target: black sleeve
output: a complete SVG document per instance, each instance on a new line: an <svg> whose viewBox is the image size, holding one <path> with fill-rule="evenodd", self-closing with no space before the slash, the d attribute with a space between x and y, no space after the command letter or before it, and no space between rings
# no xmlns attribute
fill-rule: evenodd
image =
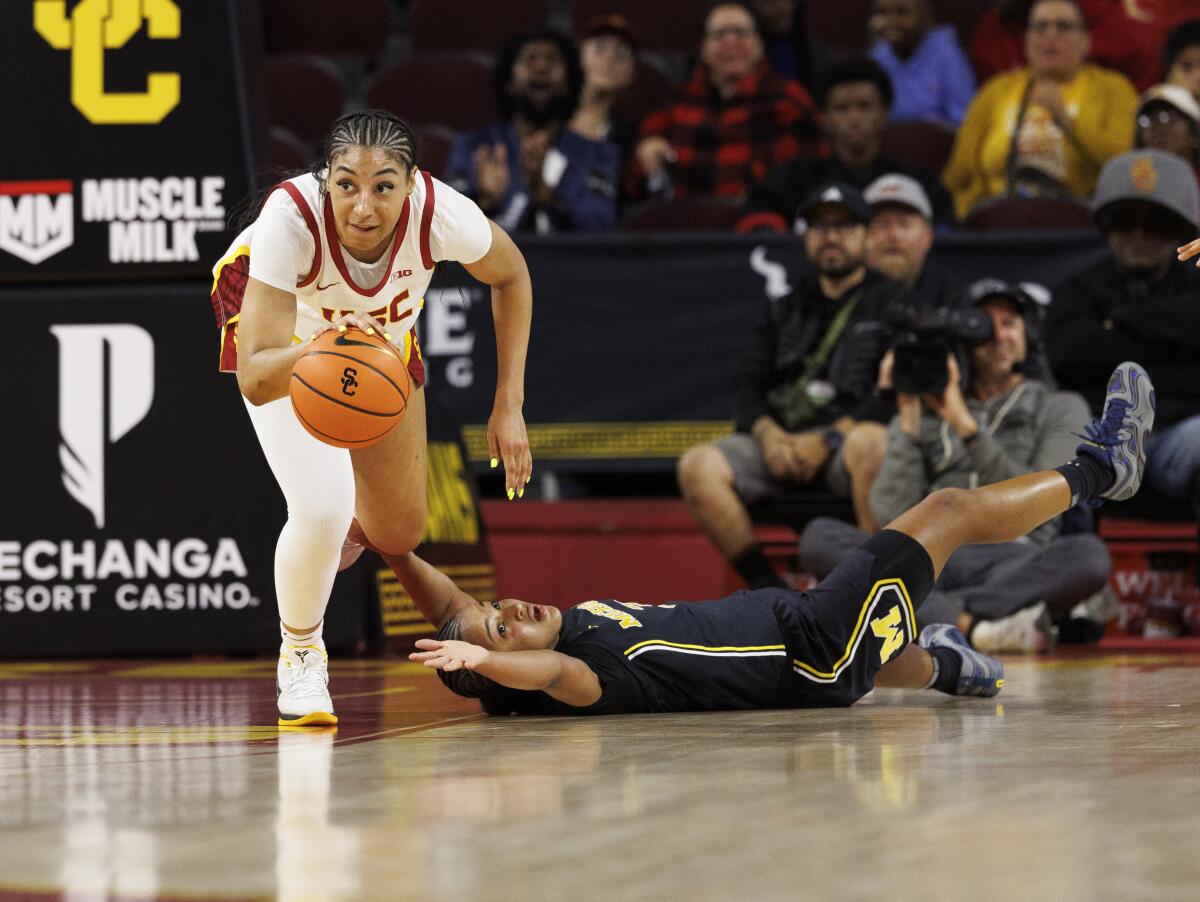
<svg viewBox="0 0 1200 902"><path fill-rule="evenodd" d="M748 192L743 208L743 215L755 213L777 213L786 220L786 228L790 230L800 200L796 196L794 185L793 164L788 163L773 168L762 181L752 186Z"/></svg>
<svg viewBox="0 0 1200 902"><path fill-rule="evenodd" d="M632 672L627 662L602 643L594 640L586 632L569 642L569 646L557 648L561 652L582 661L597 675L601 685L601 696L598 701L587 707L570 706L558 701L554 701L554 713L577 715L593 715L643 713L649 709L641 686Z"/></svg>
<svg viewBox="0 0 1200 902"><path fill-rule="evenodd" d="M768 302L762 302L753 328L752 339L743 359L736 390L734 418L736 431L748 433L756 420L770 412L765 397L774 375L774 351L776 340L775 328Z"/></svg>
<svg viewBox="0 0 1200 902"><path fill-rule="evenodd" d="M1054 375L1062 388L1084 391L1105 384L1114 366L1124 360L1145 361L1152 355L1150 346L1120 329L1105 328L1106 315L1101 306L1102 287L1082 277L1069 282L1057 291L1047 310L1043 328L1044 344Z"/></svg>

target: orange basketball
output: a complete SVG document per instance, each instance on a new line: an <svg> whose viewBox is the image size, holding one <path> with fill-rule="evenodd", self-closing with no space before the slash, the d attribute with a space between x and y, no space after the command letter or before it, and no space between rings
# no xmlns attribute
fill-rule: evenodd
<svg viewBox="0 0 1200 902"><path fill-rule="evenodd" d="M382 338L355 329L344 332L326 332L312 342L309 350L296 361L290 378L290 396L297 418L307 431L322 442L341 448L362 448L378 442L399 422L405 412L411 388L409 373L396 348Z"/></svg>

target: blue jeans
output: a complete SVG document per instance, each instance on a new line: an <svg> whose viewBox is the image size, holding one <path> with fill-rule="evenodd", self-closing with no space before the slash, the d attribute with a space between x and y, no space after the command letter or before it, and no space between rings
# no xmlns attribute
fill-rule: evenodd
<svg viewBox="0 0 1200 902"><path fill-rule="evenodd" d="M1146 483L1159 494L1172 499L1189 501L1200 514L1200 414L1181 421L1151 435L1147 445Z"/></svg>

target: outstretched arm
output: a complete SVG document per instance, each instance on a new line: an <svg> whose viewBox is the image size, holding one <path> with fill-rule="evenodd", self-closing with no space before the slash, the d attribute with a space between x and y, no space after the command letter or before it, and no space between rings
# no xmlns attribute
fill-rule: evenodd
<svg viewBox="0 0 1200 902"><path fill-rule="evenodd" d="M426 620L438 628L465 607L476 604L475 599L457 587L450 578L411 552L399 556L382 555Z"/></svg>
<svg viewBox="0 0 1200 902"><path fill-rule="evenodd" d="M544 691L554 699L575 707L590 706L600 699L602 691L598 676L581 660L547 649L515 651L510 652L492 651L470 643L454 640L443 642L422 638L415 643L422 651L411 653L409 657L429 667L449 671L466 668L509 688Z"/></svg>

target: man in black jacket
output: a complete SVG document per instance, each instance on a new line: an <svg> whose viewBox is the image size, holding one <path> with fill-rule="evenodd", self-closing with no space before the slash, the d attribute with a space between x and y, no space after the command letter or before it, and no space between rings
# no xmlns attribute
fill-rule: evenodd
<svg viewBox="0 0 1200 902"><path fill-rule="evenodd" d="M883 458L878 423L869 431L855 427L875 406L874 388L887 336L881 317L883 308L897 301L901 288L866 267L866 224L871 213L861 194L849 185L834 184L817 191L804 206L806 255L814 268L788 296L765 305L757 322L750 356L745 360L737 398L736 435L688 449L678 466L679 486L695 518L713 542L753 588L778 583L755 537L746 506L798 485L819 485L852 499L862 524L871 528L868 489Z"/></svg>
<svg viewBox="0 0 1200 902"><path fill-rule="evenodd" d="M1175 257L1179 245L1194 235L1200 207L1200 190L1190 167L1177 157L1154 150L1139 150L1114 158L1104 167L1093 202L1096 220L1106 239L1112 256L1066 283L1056 293L1047 313L1044 331L1050 362L1061 388L1081 391L1094 411L1100 411L1104 395L1096 392L1095 379L1125 358L1142 361L1155 384L1157 395L1157 427L1148 447L1146 480L1161 495L1189 502L1200 516L1200 271Z"/></svg>

